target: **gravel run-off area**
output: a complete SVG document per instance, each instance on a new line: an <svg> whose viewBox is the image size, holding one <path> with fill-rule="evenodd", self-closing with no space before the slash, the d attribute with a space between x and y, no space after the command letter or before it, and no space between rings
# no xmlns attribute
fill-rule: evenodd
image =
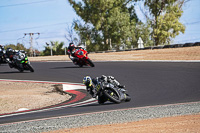
<svg viewBox="0 0 200 133"><path fill-rule="evenodd" d="M195 103L175 104L158 106L134 108L114 111L99 112L95 113L74 115L70 116L66 116L55 118L43 120L36 120L28 122L22 122L11 124L0 125L0 131L3 132L23 133L32 132L49 132L53 133L68 132L74 133L72 132L86 133L91 132L89 133L95 132L99 133L106 132L116 132L121 133L125 131L129 133L134 132L182 132L189 132L187 133L193 132L198 133L200 130L200 102L193 102Z"/></svg>
<svg viewBox="0 0 200 133"><path fill-rule="evenodd" d="M15 82L10 82L0 81L0 114L10 113L19 111L22 109L26 110L31 109L36 109L53 105L64 102L71 98L72 97L68 94L60 92L63 90L58 91L57 87L54 86L56 85L51 84L39 83L35 83Z"/></svg>
<svg viewBox="0 0 200 133"><path fill-rule="evenodd" d="M196 102L194 103L189 103L173 105L166 105L150 107L145 107L114 111L103 112L88 114L81 114L73 116L66 116L44 120L39 120L28 122L22 122L10 124L0 125L0 132L39 132L78 132L93 133L94 131L98 133L103 132L140 132L188 132L200 132L200 102ZM54 90L53 86L49 84L40 84L4 82L0 82L0 114L5 113L14 112L21 108L26 108L31 109L43 107L59 103L70 98L70 95L62 95L58 92ZM92 53L88 56L94 61L109 61L114 60L119 61L123 60L134 61L146 61L150 60L163 61L161 60L170 61L200 61L200 46L195 47L151 50L144 50L120 52L100 53ZM33 57L29 57L30 61L70 61L66 55L61 56ZM17 106L16 103L20 103Z"/></svg>

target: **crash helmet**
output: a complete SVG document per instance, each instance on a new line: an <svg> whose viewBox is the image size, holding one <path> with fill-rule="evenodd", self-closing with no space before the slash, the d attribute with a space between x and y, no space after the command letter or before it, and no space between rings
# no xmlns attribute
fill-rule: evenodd
<svg viewBox="0 0 200 133"><path fill-rule="evenodd" d="M70 42L72 43L69 43L70 48L71 47L75 47L74 43Z"/></svg>
<svg viewBox="0 0 200 133"><path fill-rule="evenodd" d="M13 49L9 47L9 48L6 49L6 53L9 55L12 55L13 53Z"/></svg>
<svg viewBox="0 0 200 133"><path fill-rule="evenodd" d="M87 76L83 78L83 84L85 84L87 86L91 86L92 84L92 80L90 76Z"/></svg>
<svg viewBox="0 0 200 133"><path fill-rule="evenodd" d="M71 53L73 51L75 47L74 43L69 43L68 49L69 49Z"/></svg>

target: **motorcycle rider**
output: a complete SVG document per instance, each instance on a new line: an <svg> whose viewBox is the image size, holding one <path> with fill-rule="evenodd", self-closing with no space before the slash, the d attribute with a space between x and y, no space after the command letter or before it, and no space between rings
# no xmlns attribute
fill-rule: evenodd
<svg viewBox="0 0 200 133"><path fill-rule="evenodd" d="M26 53L22 53L24 52L20 50L16 52L13 56L13 64L16 65L19 70L22 70L23 69L23 65L20 63L22 59L24 59L26 55L24 54Z"/></svg>
<svg viewBox="0 0 200 133"><path fill-rule="evenodd" d="M3 51L5 51L4 46L0 45L0 49Z"/></svg>
<svg viewBox="0 0 200 133"><path fill-rule="evenodd" d="M6 59L11 69L12 67L13 69L14 63L13 65L13 60L14 50L13 49L9 47L9 48L6 49Z"/></svg>
<svg viewBox="0 0 200 133"><path fill-rule="evenodd" d="M0 62L2 62L6 61L6 60L5 56L6 52L4 48L4 46L0 45L0 52L2 57L0 57Z"/></svg>
<svg viewBox="0 0 200 133"><path fill-rule="evenodd" d="M74 43L70 43L68 47L68 52L67 53L69 57L73 62L73 63L77 64L75 63L79 60L78 59L75 55L76 49L77 49L79 48L75 46Z"/></svg>
<svg viewBox="0 0 200 133"><path fill-rule="evenodd" d="M91 94L93 98L96 98L97 94L98 96L99 88L97 90L98 83L100 82L111 83L116 86L120 88L124 88L126 87L122 85L112 76L108 76L102 75L101 77L97 77L92 79L90 76L87 76L83 78L83 82L86 86L87 91Z"/></svg>

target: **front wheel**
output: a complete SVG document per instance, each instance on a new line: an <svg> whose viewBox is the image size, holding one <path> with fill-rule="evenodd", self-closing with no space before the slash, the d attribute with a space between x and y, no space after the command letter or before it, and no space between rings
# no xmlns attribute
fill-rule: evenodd
<svg viewBox="0 0 200 133"><path fill-rule="evenodd" d="M120 97L116 91L110 88L105 88L104 93L108 98L109 100L115 103L120 103L121 102Z"/></svg>
<svg viewBox="0 0 200 133"><path fill-rule="evenodd" d="M29 64L26 64L30 71L33 72L34 72L34 71L33 67Z"/></svg>
<svg viewBox="0 0 200 133"><path fill-rule="evenodd" d="M93 62L88 58L87 61L90 66L93 67L95 66Z"/></svg>
<svg viewBox="0 0 200 133"><path fill-rule="evenodd" d="M125 97L125 102L129 102L131 99L131 98L128 94L124 94L126 98Z"/></svg>

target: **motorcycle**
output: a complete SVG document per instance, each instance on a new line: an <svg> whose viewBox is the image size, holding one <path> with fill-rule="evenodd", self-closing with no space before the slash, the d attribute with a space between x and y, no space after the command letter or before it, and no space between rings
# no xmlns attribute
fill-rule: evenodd
<svg viewBox="0 0 200 133"><path fill-rule="evenodd" d="M129 96L124 88L120 88L116 86L111 83L106 83L102 82L104 83L99 83L96 89L98 93L97 95L98 97L98 103L101 104L106 103L104 102L109 101L115 103L121 103L122 101L129 102L131 99L131 97Z"/></svg>
<svg viewBox="0 0 200 133"><path fill-rule="evenodd" d="M6 51L5 50L0 48L0 64L4 64L7 63L6 56L5 58Z"/></svg>
<svg viewBox="0 0 200 133"><path fill-rule="evenodd" d="M88 56L88 52L86 50L82 49L78 49L75 53L76 54L74 54L77 59L75 65L78 65L79 67L83 67L83 65L94 67L95 65L94 64Z"/></svg>
<svg viewBox="0 0 200 133"><path fill-rule="evenodd" d="M27 55L26 55L23 53L17 57L21 58L17 60L16 59L11 61L10 63L9 61L9 64L10 68L14 68L20 70L18 71L23 72L25 70L29 70L30 72L34 72L34 70L30 63L30 61L28 59Z"/></svg>

